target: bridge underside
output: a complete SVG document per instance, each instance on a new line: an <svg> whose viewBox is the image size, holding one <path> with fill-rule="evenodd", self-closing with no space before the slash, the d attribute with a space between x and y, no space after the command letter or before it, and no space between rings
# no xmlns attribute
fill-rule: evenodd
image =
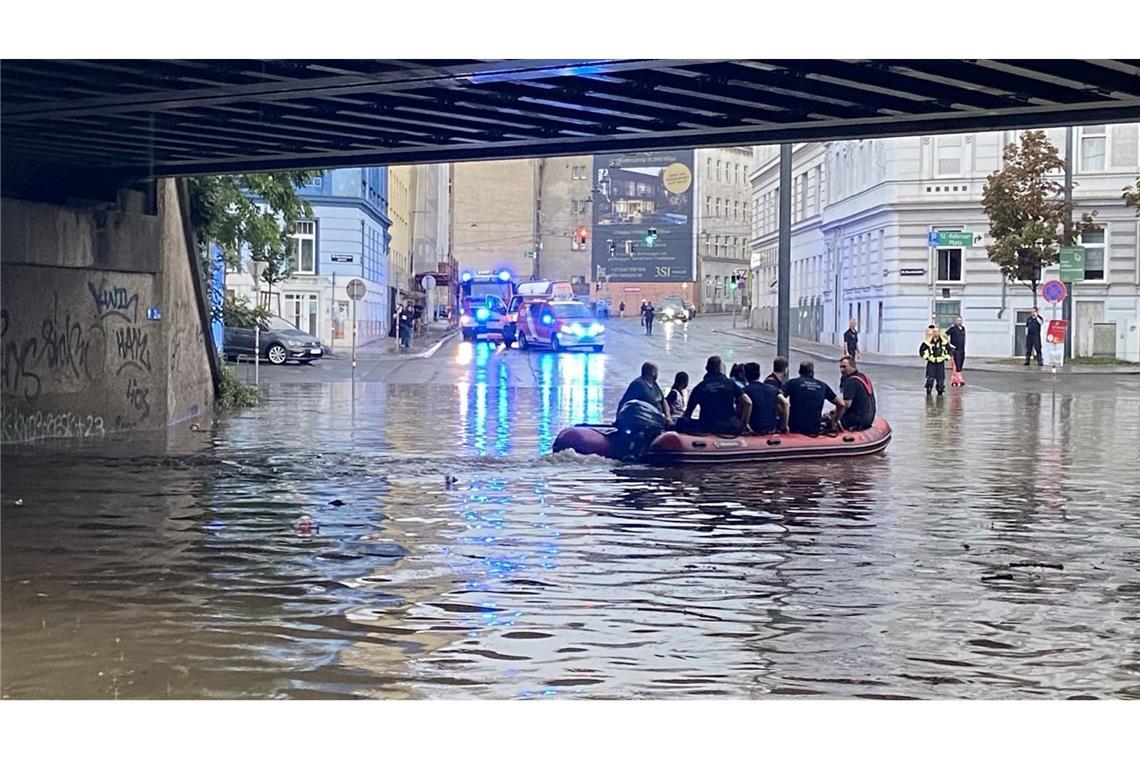
<svg viewBox="0 0 1140 760"><path fill-rule="evenodd" d="M122 182L159 176L598 153L678 147L753 144L1140 120L1140 60L668 60L7 60L0 67L4 185L39 185L62 178L89 183Z"/></svg>

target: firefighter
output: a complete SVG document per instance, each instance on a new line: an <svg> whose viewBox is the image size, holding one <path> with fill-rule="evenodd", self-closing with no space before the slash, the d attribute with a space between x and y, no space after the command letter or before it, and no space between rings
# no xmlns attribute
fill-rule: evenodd
<svg viewBox="0 0 1140 760"><path fill-rule="evenodd" d="M949 342L936 325L932 324L927 327L925 339L919 349L919 355L926 363L926 373L925 388L928 396L936 385L938 394L943 395L945 391L945 373L946 363L952 359L952 348Z"/></svg>

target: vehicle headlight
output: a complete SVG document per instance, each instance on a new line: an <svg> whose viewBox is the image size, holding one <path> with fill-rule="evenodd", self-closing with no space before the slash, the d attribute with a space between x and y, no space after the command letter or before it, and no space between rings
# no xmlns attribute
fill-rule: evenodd
<svg viewBox="0 0 1140 760"><path fill-rule="evenodd" d="M473 324L474 320L470 315L464 314L460 319L460 323L465 326L469 326Z"/></svg>
<svg viewBox="0 0 1140 760"><path fill-rule="evenodd" d="M605 331L605 327L596 323L591 325L588 329L588 335L595 336Z"/></svg>
<svg viewBox="0 0 1140 760"><path fill-rule="evenodd" d="M580 336L584 334L585 330L581 324L575 323L571 327L571 331L575 336Z"/></svg>
<svg viewBox="0 0 1140 760"><path fill-rule="evenodd" d="M673 316L674 314L674 310L670 308L666 308L664 312L666 316Z"/></svg>
<svg viewBox="0 0 1140 760"><path fill-rule="evenodd" d="M286 345L290 347L299 347L303 344L299 341L295 340L287 340Z"/></svg>

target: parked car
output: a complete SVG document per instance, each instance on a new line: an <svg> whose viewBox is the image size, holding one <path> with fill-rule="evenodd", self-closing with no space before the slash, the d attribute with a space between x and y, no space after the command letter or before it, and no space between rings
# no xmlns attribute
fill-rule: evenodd
<svg viewBox="0 0 1140 760"><path fill-rule="evenodd" d="M312 335L297 329L289 322L279 316L271 316L267 322L262 323L259 340L261 357L271 364L280 365L289 360L295 360L304 365L324 356L324 350L320 340ZM239 355L253 356L255 352L255 344L258 340L254 328L226 325L224 331L223 352L227 360L236 361Z"/></svg>
<svg viewBox="0 0 1140 760"><path fill-rule="evenodd" d="M588 307L579 301L556 301L524 304L518 320L518 337L520 348L526 350L540 346L548 346L556 352L575 347L589 347L595 352L601 352L604 348L606 327L596 320Z"/></svg>

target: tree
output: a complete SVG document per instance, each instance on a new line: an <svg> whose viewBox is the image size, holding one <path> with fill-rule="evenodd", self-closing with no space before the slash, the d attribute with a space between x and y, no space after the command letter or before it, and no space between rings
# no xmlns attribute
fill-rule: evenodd
<svg viewBox="0 0 1140 760"><path fill-rule="evenodd" d="M226 265L238 266L242 247L248 248L251 259L265 263L261 278L269 285L271 299L273 285L287 279L293 272L293 253L290 238L298 220L312 216L312 207L296 191L320 175L319 170L254 174L206 176L190 178L191 216L206 264L205 271L209 274L212 263L205 254L205 247L214 242L221 247Z"/></svg>
<svg viewBox="0 0 1140 760"><path fill-rule="evenodd" d="M1140 178L1138 178L1134 187L1127 187L1123 188L1123 197L1126 206L1136 207L1136 216L1140 217Z"/></svg>
<svg viewBox="0 0 1140 760"><path fill-rule="evenodd" d="M1064 185L1048 173L1064 169L1064 161L1042 131L1027 131L1022 133L1019 144L1008 144L1003 153L1003 167L988 176L983 193L983 207L990 221L990 234L994 242L987 246L987 257L997 265L1005 278L1012 282L1020 281L1031 289L1035 306L1042 269L1059 261L1060 245L1070 244L1081 234L1096 227L1092 215L1084 214L1079 222L1075 222L1067 240L1064 231L1064 222L1071 217L1073 205L1064 200Z"/></svg>

